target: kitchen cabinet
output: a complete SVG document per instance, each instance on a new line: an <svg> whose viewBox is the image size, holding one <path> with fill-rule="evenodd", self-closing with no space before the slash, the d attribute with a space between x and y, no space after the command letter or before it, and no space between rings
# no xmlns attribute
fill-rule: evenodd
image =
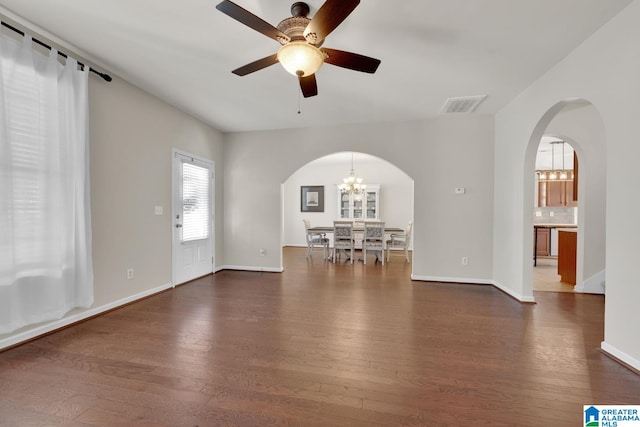
<svg viewBox="0 0 640 427"><path fill-rule="evenodd" d="M342 194L338 189L338 219L379 219L379 213L380 191L380 185L376 184L367 184L365 192L361 197L357 197L352 194Z"/></svg>
<svg viewBox="0 0 640 427"><path fill-rule="evenodd" d="M572 285L576 285L576 262L577 240L577 229L574 228L570 229L558 229L558 273L561 277L561 281Z"/></svg>
<svg viewBox="0 0 640 427"><path fill-rule="evenodd" d="M578 199L578 185L579 167L577 153L576 155L575 150L573 154L574 174L574 178L572 188L572 201L577 203Z"/></svg>
<svg viewBox="0 0 640 427"><path fill-rule="evenodd" d="M537 207L573 207L577 206L578 198L578 168L579 168L577 155L573 152L573 178L569 180L558 181L548 180L541 180L537 181L538 188L537 194L538 198L537 203ZM570 170L567 172L570 174Z"/></svg>
<svg viewBox="0 0 640 427"><path fill-rule="evenodd" d="M551 252L550 228L534 228L534 250L536 250L536 256L550 256ZM537 245L536 242L536 238L537 240Z"/></svg>
<svg viewBox="0 0 640 427"><path fill-rule="evenodd" d="M574 189L574 180L568 180L564 181L538 181L538 207L556 207L577 206L577 198Z"/></svg>

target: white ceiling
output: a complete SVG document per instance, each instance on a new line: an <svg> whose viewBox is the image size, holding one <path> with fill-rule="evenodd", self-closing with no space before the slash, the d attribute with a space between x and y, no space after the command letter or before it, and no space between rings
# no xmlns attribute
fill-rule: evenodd
<svg viewBox="0 0 640 427"><path fill-rule="evenodd" d="M478 108L477 113L494 113L561 59L632 0L365 0L325 41L324 46L354 52L381 59L381 64L376 74L365 74L325 64L317 73L319 96L300 100L298 82L277 64L244 77L233 75L231 70L276 52L279 44L214 9L219 0L0 0L0 12L19 24L39 27L45 36L72 49L92 62L225 132L304 127L349 123L411 120L436 116L447 98L487 94L487 98ZM235 0L238 4L275 26L290 14L291 0ZM310 0L311 17L324 1Z"/></svg>

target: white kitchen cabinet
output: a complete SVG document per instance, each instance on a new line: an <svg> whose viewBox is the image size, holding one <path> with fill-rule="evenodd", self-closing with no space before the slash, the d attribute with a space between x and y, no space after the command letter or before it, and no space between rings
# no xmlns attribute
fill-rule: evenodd
<svg viewBox="0 0 640 427"><path fill-rule="evenodd" d="M357 197L352 194L342 194L338 188L338 219L379 219L380 184L367 184L365 192L361 197Z"/></svg>

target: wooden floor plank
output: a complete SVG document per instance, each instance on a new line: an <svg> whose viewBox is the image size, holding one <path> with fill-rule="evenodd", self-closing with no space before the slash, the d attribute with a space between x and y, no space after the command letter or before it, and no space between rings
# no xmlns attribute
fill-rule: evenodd
<svg viewBox="0 0 640 427"><path fill-rule="evenodd" d="M606 356L598 349L603 338L604 298L597 295L545 292L536 293L537 304L521 304L491 286L418 282L410 281L411 266L395 256L389 264L326 263L316 253L310 261L302 248L285 248L285 273L223 271L0 353L0 426L58 425L237 426L287 425L302 426L458 426L484 424L496 426L580 425L583 404L640 404L640 377Z"/></svg>

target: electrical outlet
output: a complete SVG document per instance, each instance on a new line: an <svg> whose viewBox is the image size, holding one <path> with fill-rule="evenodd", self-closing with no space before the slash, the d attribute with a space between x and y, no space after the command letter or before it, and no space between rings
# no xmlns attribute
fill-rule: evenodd
<svg viewBox="0 0 640 427"><path fill-rule="evenodd" d="M130 280L134 278L134 270L133 268L129 268L128 270L127 268L127 279Z"/></svg>
<svg viewBox="0 0 640 427"><path fill-rule="evenodd" d="M462 257L461 260L461 264L464 265L468 265L469 262L468 257Z"/></svg>
<svg viewBox="0 0 640 427"><path fill-rule="evenodd" d="M155 206L154 211L155 215L163 215L163 207L161 206Z"/></svg>
<svg viewBox="0 0 640 427"><path fill-rule="evenodd" d="M266 254L266 249L262 248L261 248L259 252L260 254L260 256L265 256Z"/></svg>

